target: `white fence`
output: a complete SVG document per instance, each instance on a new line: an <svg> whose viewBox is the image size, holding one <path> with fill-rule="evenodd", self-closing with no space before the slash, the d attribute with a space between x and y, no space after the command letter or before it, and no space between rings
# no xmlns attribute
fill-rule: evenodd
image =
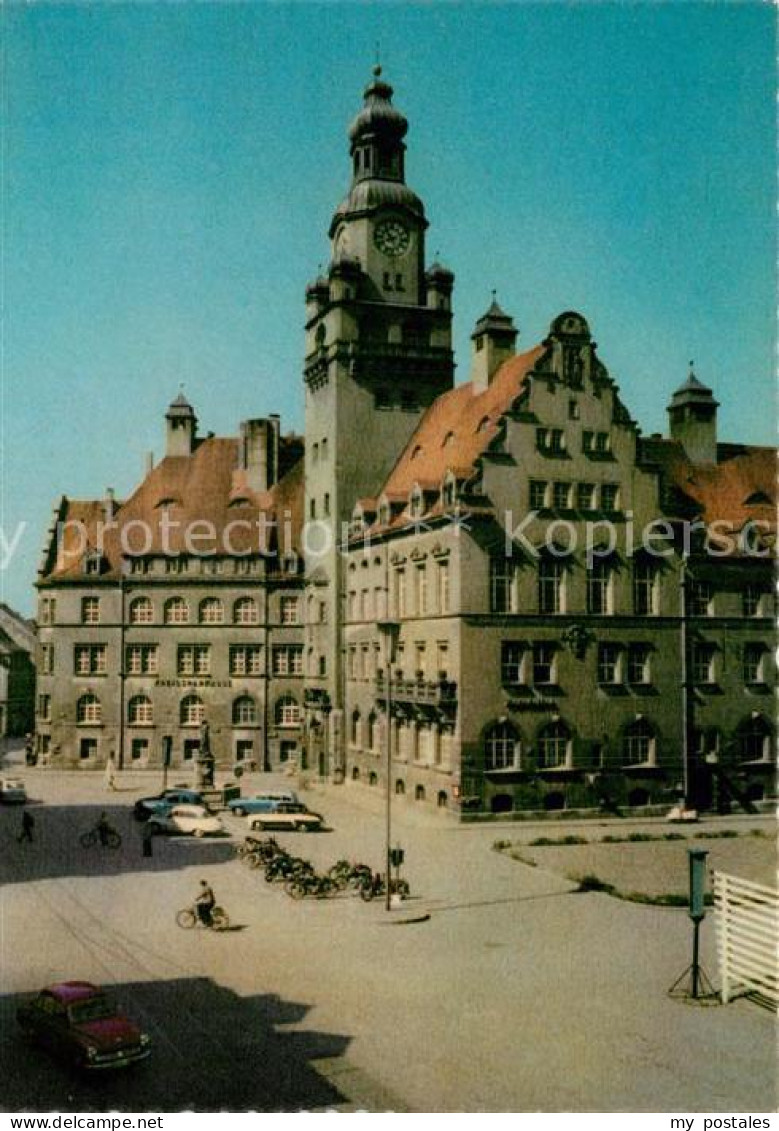
<svg viewBox="0 0 779 1131"><path fill-rule="evenodd" d="M714 872L714 892L722 1001L726 1004L736 993L757 992L779 1006L779 892L772 888L720 872Z"/></svg>

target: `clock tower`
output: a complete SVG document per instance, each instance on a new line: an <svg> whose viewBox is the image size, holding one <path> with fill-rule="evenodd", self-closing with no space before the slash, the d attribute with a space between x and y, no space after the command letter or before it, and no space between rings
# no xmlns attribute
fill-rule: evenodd
<svg viewBox="0 0 779 1131"><path fill-rule="evenodd" d="M342 626L344 621L342 557L336 546L345 536L357 501L375 496L434 398L454 385L454 365L451 340L453 274L437 263L425 270L425 233L428 225L423 203L405 182L407 120L392 102L393 91L377 65L364 94L364 104L349 128L352 180L349 192L335 212L330 225L331 257L328 271L309 285L306 292L306 510L307 640L306 679L307 724L315 726L319 748L308 742L311 767L338 774L343 765L343 674Z"/></svg>

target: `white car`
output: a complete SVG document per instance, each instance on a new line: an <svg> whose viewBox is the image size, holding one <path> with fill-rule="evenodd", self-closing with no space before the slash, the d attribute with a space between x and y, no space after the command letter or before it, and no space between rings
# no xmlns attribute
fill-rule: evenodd
<svg viewBox="0 0 779 1131"><path fill-rule="evenodd" d="M152 833L162 833L192 835L199 838L209 835L219 835L226 832L222 821L203 806L188 804L166 806L158 810L148 819L148 826Z"/></svg>
<svg viewBox="0 0 779 1131"><path fill-rule="evenodd" d="M301 803L285 802L269 802L266 810L259 812L251 812L246 819L251 830L275 829L286 829L296 831L318 831L324 826L324 818L320 814L307 810L306 806Z"/></svg>
<svg viewBox="0 0 779 1131"><path fill-rule="evenodd" d="M27 799L26 789L23 780L16 778L5 778L0 781L0 801L4 803L25 803Z"/></svg>

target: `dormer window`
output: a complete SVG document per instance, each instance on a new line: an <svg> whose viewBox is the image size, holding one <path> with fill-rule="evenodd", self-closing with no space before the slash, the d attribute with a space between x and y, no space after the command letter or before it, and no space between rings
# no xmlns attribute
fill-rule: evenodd
<svg viewBox="0 0 779 1131"><path fill-rule="evenodd" d="M457 500L457 483L454 475L449 474L444 481L441 494L443 505L448 508L454 507Z"/></svg>
<svg viewBox="0 0 779 1131"><path fill-rule="evenodd" d="M83 564L84 566L84 573L89 576L95 576L99 575L103 572L104 564L104 558L99 552L95 551L85 555Z"/></svg>
<svg viewBox="0 0 779 1131"><path fill-rule="evenodd" d="M420 518L424 512L424 497L423 493L419 487L415 487L411 493L409 505L409 513L412 518Z"/></svg>
<svg viewBox="0 0 779 1131"><path fill-rule="evenodd" d="M476 429L477 433L483 432L489 424L490 420L489 416L483 416L479 422Z"/></svg>
<svg viewBox="0 0 779 1131"><path fill-rule="evenodd" d="M159 499L155 505L156 509L168 509L173 506L179 504L180 500L173 496L164 496Z"/></svg>
<svg viewBox="0 0 779 1131"><path fill-rule="evenodd" d="M380 525L385 526L389 524L391 517L391 510L388 500L382 500L378 509L378 520Z"/></svg>
<svg viewBox="0 0 779 1131"><path fill-rule="evenodd" d="M454 439L454 431L448 431L445 436L442 443L442 448L450 446Z"/></svg>
<svg viewBox="0 0 779 1131"><path fill-rule="evenodd" d="M761 490L757 490L749 495L744 501L744 505L750 506L765 505L771 505L771 500L765 492Z"/></svg>
<svg viewBox="0 0 779 1131"><path fill-rule="evenodd" d="M416 445L413 449L411 453L411 459L413 460L417 458L421 454L422 450L422 445Z"/></svg>
<svg viewBox="0 0 779 1131"><path fill-rule="evenodd" d="M251 505L251 500L245 496L238 496L230 500L229 505L230 508L235 508L249 506Z"/></svg>

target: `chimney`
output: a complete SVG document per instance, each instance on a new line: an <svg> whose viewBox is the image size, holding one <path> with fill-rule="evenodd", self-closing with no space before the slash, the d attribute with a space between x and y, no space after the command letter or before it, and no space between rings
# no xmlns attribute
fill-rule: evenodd
<svg viewBox="0 0 779 1131"><path fill-rule="evenodd" d="M280 418L275 415L267 418L257 418L243 421L240 426L240 466L245 473L248 487L255 492L266 492L278 479L278 449Z"/></svg>
<svg viewBox="0 0 779 1131"><path fill-rule="evenodd" d="M670 436L681 444L690 462L697 464L717 464L717 433L716 420L718 404L714 398L711 389L703 385L696 377L691 363L687 381L675 391L668 407Z"/></svg>
<svg viewBox="0 0 779 1131"><path fill-rule="evenodd" d="M154 470L154 455L153 451L147 451L144 462L144 477L148 476Z"/></svg>
<svg viewBox="0 0 779 1131"><path fill-rule="evenodd" d="M105 491L104 502L104 513L106 521L109 521L113 519L116 513L117 509L115 497L115 492L113 487L107 487Z"/></svg>
<svg viewBox="0 0 779 1131"><path fill-rule="evenodd" d="M471 337L474 344L471 371L471 378L474 393L483 392L489 385L496 372L503 362L515 355L518 333L511 318L498 305L493 293L493 301L489 309L478 321Z"/></svg>

